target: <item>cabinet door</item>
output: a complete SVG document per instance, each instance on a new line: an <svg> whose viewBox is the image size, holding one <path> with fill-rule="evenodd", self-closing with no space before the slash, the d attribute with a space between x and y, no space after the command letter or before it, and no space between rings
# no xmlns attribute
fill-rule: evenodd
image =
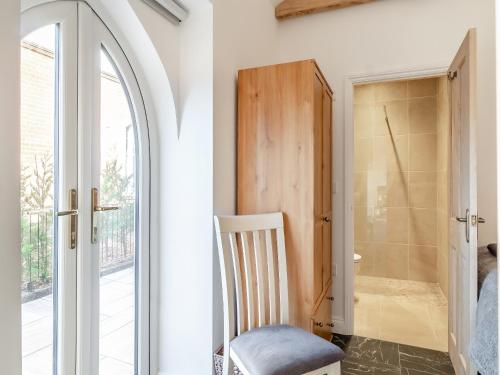
<svg viewBox="0 0 500 375"><path fill-rule="evenodd" d="M323 104L322 139L323 143L322 152L322 207L323 215L322 245L323 249L322 254L322 278L324 287L326 287L332 276L332 254L333 250L332 243L332 170L332 145L333 141L332 132L332 97L329 91L325 88L323 91Z"/></svg>
<svg viewBox="0 0 500 375"><path fill-rule="evenodd" d="M332 313L332 290L331 286L329 286L326 293L323 297L321 302L314 313L311 320L311 329L313 333L329 340L331 340L331 333L333 332L334 324Z"/></svg>
<svg viewBox="0 0 500 375"><path fill-rule="evenodd" d="M323 240L324 236L323 231L323 174L323 106L323 93L324 89L322 80L315 73L314 80L314 171L314 273L314 302L317 302L323 290L324 281L323 280L323 249L324 251Z"/></svg>

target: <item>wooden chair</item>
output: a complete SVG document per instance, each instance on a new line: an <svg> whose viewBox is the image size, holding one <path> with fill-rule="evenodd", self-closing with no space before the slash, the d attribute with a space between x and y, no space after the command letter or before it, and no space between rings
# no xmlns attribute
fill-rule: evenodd
<svg viewBox="0 0 500 375"><path fill-rule="evenodd" d="M244 375L296 375L300 374L315 375L340 375L340 360L344 358L344 353L340 348L321 338L303 330L288 325L289 319L287 272L283 217L282 213L236 216L215 216L215 222L223 290L224 318L224 375L228 375L233 362Z"/></svg>

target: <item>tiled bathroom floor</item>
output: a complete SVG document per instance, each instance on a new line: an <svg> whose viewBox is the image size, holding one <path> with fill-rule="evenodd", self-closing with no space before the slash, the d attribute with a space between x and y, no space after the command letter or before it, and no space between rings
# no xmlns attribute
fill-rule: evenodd
<svg viewBox="0 0 500 375"><path fill-rule="evenodd" d="M422 282L363 276L357 275L355 283L355 335L409 345L447 352L448 308L446 299L437 284Z"/></svg>

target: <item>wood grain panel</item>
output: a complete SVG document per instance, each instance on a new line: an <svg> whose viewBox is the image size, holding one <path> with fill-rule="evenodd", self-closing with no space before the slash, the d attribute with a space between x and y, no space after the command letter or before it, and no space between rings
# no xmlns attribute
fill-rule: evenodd
<svg viewBox="0 0 500 375"><path fill-rule="evenodd" d="M281 19L304 15L323 11L343 8L366 3L373 1L374 0L285 0L276 6L275 13L276 18Z"/></svg>
<svg viewBox="0 0 500 375"><path fill-rule="evenodd" d="M314 76L314 117L313 121L314 125L314 230L315 234L314 239L314 303L318 300L323 290L323 275L322 271L323 265L323 222L322 218L323 214L323 126L323 83L320 76L316 74Z"/></svg>
<svg viewBox="0 0 500 375"><path fill-rule="evenodd" d="M322 254L323 258L322 264L323 268L323 286L327 288L332 276L332 232L333 206L332 204L333 162L332 143L333 145L332 122L332 97L329 91L325 89L323 91L323 118L322 127L323 131L322 166L322 171L323 175L322 182L322 204L323 218L327 218L327 221L323 221L323 237L322 242L323 250Z"/></svg>

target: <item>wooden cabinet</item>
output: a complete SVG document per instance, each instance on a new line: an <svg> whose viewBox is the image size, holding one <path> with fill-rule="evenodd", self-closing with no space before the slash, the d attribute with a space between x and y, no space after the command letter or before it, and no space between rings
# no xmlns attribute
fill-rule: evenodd
<svg viewBox="0 0 500 375"><path fill-rule="evenodd" d="M311 331L318 335L328 339L331 339L330 335L332 331L333 325L332 316L331 318L332 310L332 302L333 300L331 286L330 284L326 289L326 293L323 298L320 299L320 302L316 309L310 322L311 326Z"/></svg>
<svg viewBox="0 0 500 375"><path fill-rule="evenodd" d="M237 214L249 214L279 211L284 212L287 255L291 323L307 330L313 330L312 323L321 305L321 315L325 325L331 323L332 301L325 299L331 287L332 277L332 91L314 60L303 61L242 70L238 73L238 117Z"/></svg>

